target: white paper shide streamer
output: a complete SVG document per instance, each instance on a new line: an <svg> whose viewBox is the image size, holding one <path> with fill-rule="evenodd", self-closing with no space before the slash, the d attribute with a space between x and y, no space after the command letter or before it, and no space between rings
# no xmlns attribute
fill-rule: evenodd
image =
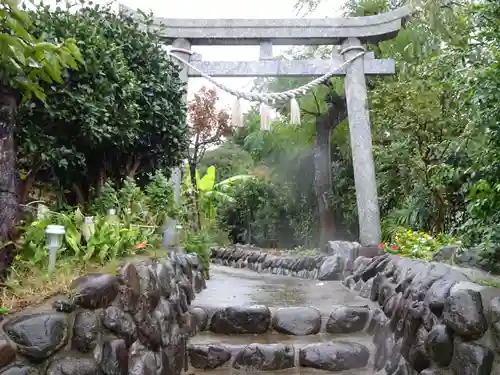
<svg viewBox="0 0 500 375"><path fill-rule="evenodd" d="M235 97L235 98L232 109L232 113L231 122L234 127L241 127L244 125L244 121L243 114L241 107L241 100L239 97Z"/></svg>
<svg viewBox="0 0 500 375"><path fill-rule="evenodd" d="M261 130L267 131L271 129L272 115L270 106L263 102L260 106L260 112Z"/></svg>
<svg viewBox="0 0 500 375"><path fill-rule="evenodd" d="M290 101L290 124L295 125L300 125L301 119L300 107L298 102L296 98L294 96Z"/></svg>

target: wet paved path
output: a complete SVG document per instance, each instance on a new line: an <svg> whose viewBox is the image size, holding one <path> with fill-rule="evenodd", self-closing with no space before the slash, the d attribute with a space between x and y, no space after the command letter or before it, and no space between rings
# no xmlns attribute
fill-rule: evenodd
<svg viewBox="0 0 500 375"><path fill-rule="evenodd" d="M312 306L325 313L330 312L335 305L366 305L368 301L360 297L343 286L340 281L322 281L304 279L288 276L281 276L255 272L250 270L211 265L210 271L211 279L207 281L207 289L198 294L192 304L202 306L211 306L261 304L269 307Z"/></svg>
<svg viewBox="0 0 500 375"><path fill-rule="evenodd" d="M343 286L340 281L323 281L303 279L289 276L272 275L265 273L257 273L250 270L211 265L210 272L211 279L207 281L207 289L198 294L193 302L193 306L217 307L258 304L265 305L271 308L294 306L312 306L317 308L327 317L334 307L341 305L359 305L364 306L371 303ZM220 335L207 332L201 332L189 340L194 344L222 343L236 345L256 343L270 344L275 343L282 343L293 344L297 347L316 342L339 341L348 341L360 343L368 347L371 353L371 358L367 367L338 372L342 375L373 375L373 346L371 342L371 338L364 333L344 334L321 334L305 336L292 336L271 332L260 335ZM228 368L220 368L210 371L193 370L195 375L234 375L238 374L295 375L320 375L326 372L307 368L298 368L273 372L250 372L240 371Z"/></svg>

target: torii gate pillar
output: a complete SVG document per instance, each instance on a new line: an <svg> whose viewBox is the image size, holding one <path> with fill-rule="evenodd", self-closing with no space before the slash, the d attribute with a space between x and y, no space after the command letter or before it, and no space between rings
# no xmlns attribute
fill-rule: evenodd
<svg viewBox="0 0 500 375"><path fill-rule="evenodd" d="M317 77L337 69L336 76L345 76L345 86L359 220L360 244L365 245L377 245L381 240L380 217L377 194L365 76L370 75L391 75L395 73L395 65L393 60L380 60L375 58L373 53L368 53L344 67L342 63L358 54L361 45L369 42L375 43L392 38L397 35L405 20L411 13L411 9L405 6L392 11L372 16L363 17L320 19L168 19L156 17L154 24L161 25L160 31L166 43L172 44L174 48L189 49L191 45L261 45L261 61L202 61L199 55L190 56L186 53L174 52L197 69L188 69L182 66L181 77L187 81L187 77L200 77L200 71L213 77L276 77L280 76L299 77ZM345 51L343 58L337 55L328 60L315 59L290 61L269 59L269 52L272 45L339 45L340 43Z"/></svg>
<svg viewBox="0 0 500 375"><path fill-rule="evenodd" d="M174 251L178 249L179 232L177 229L177 221L172 218L167 217L165 221L165 225L163 229L163 246L168 249L173 249ZM173 168L170 181L173 187L173 194L174 202L176 205L180 204L182 179L182 165ZM191 44L188 39L179 38L172 42L172 48L178 49L178 51L173 51L177 56L186 61L190 60L191 55L185 51L191 51ZM185 85L186 90L183 96L183 101L187 104L187 88L189 77L188 72L188 68L175 59L174 63L178 65L179 69L179 78Z"/></svg>
<svg viewBox="0 0 500 375"><path fill-rule="evenodd" d="M347 106L354 175L356 196L360 234L360 244L369 245L379 244L381 240L380 214L379 209L374 161L372 149L372 138L368 107L367 91L363 60L357 59L348 65L344 83ZM363 46L358 38L348 38L342 44L342 48L351 48L343 55L346 61L360 52L354 48Z"/></svg>

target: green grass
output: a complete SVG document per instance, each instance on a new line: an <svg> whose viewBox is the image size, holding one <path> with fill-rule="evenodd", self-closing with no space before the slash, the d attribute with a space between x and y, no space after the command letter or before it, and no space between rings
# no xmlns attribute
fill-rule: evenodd
<svg viewBox="0 0 500 375"><path fill-rule="evenodd" d="M475 283L480 285L489 287L500 288L500 281L498 281L491 279L478 279L473 281L475 282Z"/></svg>

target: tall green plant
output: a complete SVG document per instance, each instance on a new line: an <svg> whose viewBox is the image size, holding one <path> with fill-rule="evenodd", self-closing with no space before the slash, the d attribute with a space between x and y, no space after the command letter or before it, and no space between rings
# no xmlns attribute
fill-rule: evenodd
<svg viewBox="0 0 500 375"><path fill-rule="evenodd" d="M254 178L252 175L238 175L230 177L217 183L216 180L216 170L215 166L208 166L206 174L201 178L197 169L196 172L196 184L198 188L198 192L194 192L192 188L191 178L188 167L186 171L185 184L186 192L192 196L195 195L199 202L204 217L208 222L209 226L214 223L216 216L216 209L218 204L223 204L234 201L231 195L231 189L244 181Z"/></svg>
<svg viewBox="0 0 500 375"><path fill-rule="evenodd" d="M18 120L18 106L21 100L24 104L34 97L43 102L47 98L43 87L45 82L51 85L62 84L64 78L69 69L76 70L83 61L75 40L72 35L68 35L56 41L47 41L44 35L37 35L32 32L33 22L29 15L18 8L18 1L12 0L1 0L0 5L0 26L1 30L0 37L0 152L0 199L2 205L0 212L0 251L3 255L0 264L0 278L4 274L10 263L12 247L4 248L5 243L14 236L13 229L18 224L19 214L19 195L17 159L17 147L14 139L18 130L16 126ZM30 101L29 106L34 105Z"/></svg>

